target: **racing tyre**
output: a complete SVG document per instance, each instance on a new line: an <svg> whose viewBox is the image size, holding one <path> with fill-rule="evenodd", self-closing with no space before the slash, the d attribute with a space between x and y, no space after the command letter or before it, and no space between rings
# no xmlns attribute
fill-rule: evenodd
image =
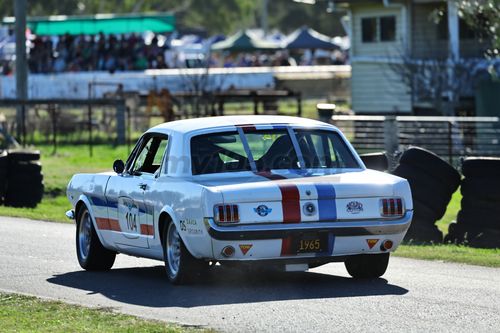
<svg viewBox="0 0 500 333"><path fill-rule="evenodd" d="M381 276L385 273L388 266L389 260L389 253L382 253L384 254L359 255L353 256L348 258L345 262L345 266L348 272L353 278L360 279L368 279L377 278Z"/></svg>
<svg viewBox="0 0 500 333"><path fill-rule="evenodd" d="M36 161L40 160L40 153L39 151L19 150L9 150L8 152L9 160L14 162L25 162Z"/></svg>
<svg viewBox="0 0 500 333"><path fill-rule="evenodd" d="M418 201L423 204L434 212L435 220L439 219L445 214L447 206L451 198L452 193L450 188L446 188L440 181L430 175L411 165L399 164L392 174L407 179L411 187L413 200Z"/></svg>
<svg viewBox="0 0 500 333"><path fill-rule="evenodd" d="M7 182L8 162L7 155L6 151L2 151L1 153L0 151L0 203L2 202L5 195L5 193L7 186Z"/></svg>
<svg viewBox="0 0 500 333"><path fill-rule="evenodd" d="M361 154L360 157L363 162L368 169L371 169L381 171L387 171L389 168L389 162L387 156L385 152L381 152L379 153L373 153Z"/></svg>
<svg viewBox="0 0 500 333"><path fill-rule="evenodd" d="M174 223L170 222L163 229L162 245L166 272L168 278L171 283L177 285L185 284L193 282L194 278L198 276L208 268L208 264L205 261L194 258L188 251L183 242Z"/></svg>
<svg viewBox="0 0 500 333"><path fill-rule="evenodd" d="M90 214L87 208L85 207L79 210L77 219L76 238L76 250L79 263L82 268L89 271L102 271L111 269L115 261L116 253L105 248L100 241L93 225Z"/></svg>
<svg viewBox="0 0 500 333"><path fill-rule="evenodd" d="M441 231L434 225L428 223L428 221L423 221L419 220L419 218L414 216L411 224L404 238L404 242L415 244L425 244L430 243L437 244L442 243L443 235Z"/></svg>
<svg viewBox="0 0 500 333"><path fill-rule="evenodd" d="M500 179L474 178L469 178L465 177L463 181L461 187L461 192L464 197L471 197L487 201L491 201L496 202L500 201Z"/></svg>
<svg viewBox="0 0 500 333"><path fill-rule="evenodd" d="M437 155L432 152L422 148L416 147L411 147L404 152L399 162L403 164L411 165L433 176L446 186L451 193L455 192L460 183L461 177L457 170Z"/></svg>
<svg viewBox="0 0 500 333"><path fill-rule="evenodd" d="M465 159L462 165L462 171L465 177L484 178L491 180L492 179L500 179L500 158L474 157Z"/></svg>

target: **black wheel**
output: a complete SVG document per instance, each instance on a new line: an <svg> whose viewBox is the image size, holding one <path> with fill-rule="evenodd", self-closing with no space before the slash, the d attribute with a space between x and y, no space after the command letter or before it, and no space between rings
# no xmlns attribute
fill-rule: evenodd
<svg viewBox="0 0 500 333"><path fill-rule="evenodd" d="M465 159L462 165L462 172L465 177L484 178L491 180L492 178L496 179L500 179L500 158L476 157Z"/></svg>
<svg viewBox="0 0 500 333"><path fill-rule="evenodd" d="M499 201L485 200L480 199L475 195L469 194L462 197L461 204L461 209L467 211L476 211L487 212L491 216L500 217L500 208Z"/></svg>
<svg viewBox="0 0 500 333"><path fill-rule="evenodd" d="M378 152L380 153L375 153L361 154L360 157L363 162L368 169L371 169L381 171L387 171L389 167L389 164L387 156L385 152Z"/></svg>
<svg viewBox="0 0 500 333"><path fill-rule="evenodd" d="M76 247L77 257L80 265L84 270L94 271L109 270L114 264L116 253L105 248L100 241L93 225L90 213L86 207L82 207L78 213L76 229Z"/></svg>
<svg viewBox="0 0 500 333"><path fill-rule="evenodd" d="M486 228L495 228L500 230L500 216L487 211L478 210L478 209L467 210L462 207L457 216L457 220L461 225L465 225L473 227Z"/></svg>
<svg viewBox="0 0 500 333"><path fill-rule="evenodd" d="M392 174L407 179L411 188L413 200L418 201L433 211L436 220L440 219L446 211L447 206L451 198L452 193L439 181L434 177L411 165L399 164Z"/></svg>
<svg viewBox="0 0 500 333"><path fill-rule="evenodd" d="M9 150L8 152L8 156L10 161L24 161L22 162L36 161L40 160L40 153L39 151L19 150Z"/></svg>
<svg viewBox="0 0 500 333"><path fill-rule="evenodd" d="M27 207L34 208L42 199L44 191L43 175L41 171L42 167L40 162L28 161L32 158L39 158L39 152L19 151L13 151L7 155L9 161L7 174L8 174L4 201L6 205L16 207Z"/></svg>
<svg viewBox="0 0 500 333"><path fill-rule="evenodd" d="M41 162L37 161L34 161L30 162L11 162L11 164L15 170L15 173L20 174L41 174L42 168Z"/></svg>
<svg viewBox="0 0 500 333"><path fill-rule="evenodd" d="M388 266L389 260L389 253L385 253L381 254L361 255L352 256L348 258L345 262L345 266L349 274L354 278L377 278L381 276L385 273Z"/></svg>
<svg viewBox="0 0 500 333"><path fill-rule="evenodd" d="M420 202L417 200L413 200L414 214L413 220L417 219L423 222L428 225L433 225L438 219L438 217L434 211L425 204Z"/></svg>
<svg viewBox="0 0 500 333"><path fill-rule="evenodd" d="M434 177L448 188L451 193L455 192L459 185L461 177L457 170L437 155L432 152L422 148L416 147L411 147L403 153L400 160L400 163L411 165L425 172Z"/></svg>
<svg viewBox="0 0 500 333"><path fill-rule="evenodd" d="M0 151L0 203L2 202L5 195L6 188L7 182L8 176L7 178L8 170L8 159L6 151Z"/></svg>
<svg viewBox="0 0 500 333"><path fill-rule="evenodd" d="M441 231L434 225L427 222L429 221L421 221L418 217L414 217L410 226L405 236L404 241L415 244L425 244L430 243L437 244L442 243L443 239L443 235Z"/></svg>
<svg viewBox="0 0 500 333"><path fill-rule="evenodd" d="M189 252L185 246L176 228L175 223L170 222L163 228L162 237L163 252L166 272L168 278L171 283L179 285L188 283L193 281L196 277L205 272L208 267L208 262L194 258Z"/></svg>
<svg viewBox="0 0 500 333"><path fill-rule="evenodd" d="M469 178L465 177L461 185L461 192L464 197L472 197L483 200L496 202L500 201L500 179L474 178Z"/></svg>

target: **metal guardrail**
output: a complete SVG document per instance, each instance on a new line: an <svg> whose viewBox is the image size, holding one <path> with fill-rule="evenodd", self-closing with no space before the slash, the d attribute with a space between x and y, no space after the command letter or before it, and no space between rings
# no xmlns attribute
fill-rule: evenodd
<svg viewBox="0 0 500 333"><path fill-rule="evenodd" d="M401 150L410 145L416 145L432 151L452 163L462 156L483 156L500 157L500 117L461 117L397 116L374 116L364 115L356 116L336 115L331 118L332 123L341 129L350 140L356 149L362 152L367 152L384 150L391 153Z"/></svg>

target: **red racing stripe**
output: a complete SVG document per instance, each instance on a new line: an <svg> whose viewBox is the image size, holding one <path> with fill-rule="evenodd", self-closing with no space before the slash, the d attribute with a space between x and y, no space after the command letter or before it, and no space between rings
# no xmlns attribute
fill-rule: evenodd
<svg viewBox="0 0 500 333"><path fill-rule="evenodd" d="M283 223L298 223L301 221L300 206L300 196L299 191L296 185L292 184L278 184L282 195L282 201ZM282 239L281 256L288 256L293 254L291 252L292 248L292 236L287 237Z"/></svg>
<svg viewBox="0 0 500 333"><path fill-rule="evenodd" d="M296 185L292 184L278 184L282 195L282 200L283 222L286 223L298 223L301 221L300 204L300 196L299 191Z"/></svg>
<svg viewBox="0 0 500 333"><path fill-rule="evenodd" d="M301 223L300 202L300 194L298 189L295 184L278 184L282 197L282 203L283 223ZM293 255L292 250L292 236L287 237L282 239L281 256L288 256ZM286 177L266 171L262 171L257 173L256 174L267 178L271 180L279 180L286 179Z"/></svg>
<svg viewBox="0 0 500 333"><path fill-rule="evenodd" d="M152 225L148 225L142 224L140 226L140 231L142 235L147 235L151 236L154 235L154 229Z"/></svg>
<svg viewBox="0 0 500 333"><path fill-rule="evenodd" d="M114 219L104 218L96 218L96 222L97 226L100 230L108 230L121 232L121 229L118 220Z"/></svg>

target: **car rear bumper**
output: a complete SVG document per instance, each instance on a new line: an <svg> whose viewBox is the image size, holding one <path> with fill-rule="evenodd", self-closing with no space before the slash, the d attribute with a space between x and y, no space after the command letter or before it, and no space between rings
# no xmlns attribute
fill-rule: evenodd
<svg viewBox="0 0 500 333"><path fill-rule="evenodd" d="M205 222L209 235L216 240L232 240L236 241L241 240L260 240L284 238L290 236L313 232L325 232L334 234L336 236L358 236L381 235L391 235L400 234L406 232L411 223L413 215L413 211L407 211L403 218L395 220L381 220L326 222L310 222L279 224L262 224L240 225L223 226L217 225L212 218L206 218Z"/></svg>

